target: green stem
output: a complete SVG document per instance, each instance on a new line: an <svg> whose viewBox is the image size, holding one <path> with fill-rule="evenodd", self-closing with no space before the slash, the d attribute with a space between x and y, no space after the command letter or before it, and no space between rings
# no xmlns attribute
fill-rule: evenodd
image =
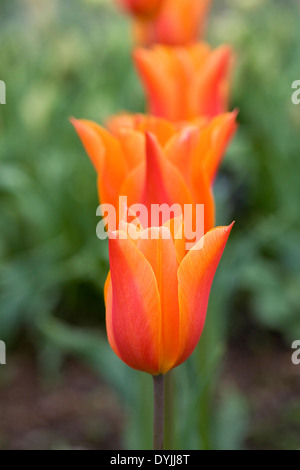
<svg viewBox="0 0 300 470"><path fill-rule="evenodd" d="M163 450L164 442L164 375L153 376L154 396L154 405L153 434L153 450Z"/></svg>

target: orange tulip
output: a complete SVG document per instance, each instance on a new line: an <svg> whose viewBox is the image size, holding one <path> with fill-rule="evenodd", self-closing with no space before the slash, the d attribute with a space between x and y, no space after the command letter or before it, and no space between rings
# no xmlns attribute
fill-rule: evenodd
<svg viewBox="0 0 300 470"><path fill-rule="evenodd" d="M200 338L204 326L210 290L216 270L233 224L226 227L218 227L210 231L190 251L182 253L181 247L183 239L176 240L175 231L171 232L166 226L147 229L139 233L139 237L133 240L128 237L128 231L122 226L120 231L113 233L117 238L109 240L109 254L111 271L105 286L106 312L106 323L109 343L116 354L130 367L155 375L165 373L184 362L192 353Z"/></svg>
<svg viewBox="0 0 300 470"><path fill-rule="evenodd" d="M159 9L165 0L118 0L118 3L126 10L132 14L140 17L144 17L148 18L153 16L153 15L157 14Z"/></svg>
<svg viewBox="0 0 300 470"><path fill-rule="evenodd" d="M204 204L205 232L214 226L214 203L211 184L227 144L234 133L236 112L221 115L216 118L181 127L164 120L149 116L135 115L118 116L110 121L112 133L93 122L73 119L72 121L98 174L98 185L100 202L112 204L119 211L119 196L126 196L128 207L138 203L146 206L150 213L151 204L179 204L184 212L184 204ZM143 220L145 226L150 225Z"/></svg>
<svg viewBox="0 0 300 470"><path fill-rule="evenodd" d="M162 3L161 7L155 16L151 18L137 18L134 27L134 31L136 42L143 45L148 45L156 43L174 46L183 46L197 41L199 37L202 37L211 0L166 0Z"/></svg>
<svg viewBox="0 0 300 470"><path fill-rule="evenodd" d="M189 122L184 121L180 122L172 123L163 119L148 115L138 114L130 114L126 113L113 116L107 123L109 130L117 137L122 138L122 134L127 131L148 132L154 133L164 147L169 141L169 145L168 151L169 157L183 174L194 170L188 166L190 153L195 165L203 166L207 173L211 184L213 182L225 151L237 128L236 118L238 113L236 109L235 111L221 114L211 119L204 117L199 117ZM183 148L186 143L190 145L189 149ZM172 144L169 140L172 136Z"/></svg>
<svg viewBox="0 0 300 470"><path fill-rule="evenodd" d="M137 69L146 91L149 103L149 113L173 121L190 120L202 115L212 117L226 111L228 107L230 74L233 55L230 46L223 45L213 50L205 43L200 43L185 48L181 47L175 48L157 45L150 49L138 48L134 51L134 58Z"/></svg>

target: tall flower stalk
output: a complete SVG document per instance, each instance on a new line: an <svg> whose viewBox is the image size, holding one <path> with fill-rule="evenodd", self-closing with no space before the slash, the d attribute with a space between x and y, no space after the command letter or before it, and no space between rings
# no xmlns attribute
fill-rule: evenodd
<svg viewBox="0 0 300 470"><path fill-rule="evenodd" d="M158 375L153 377L154 398L153 429L153 450L164 450L164 423L165 419L164 410L165 405L164 401L165 381L165 375Z"/></svg>

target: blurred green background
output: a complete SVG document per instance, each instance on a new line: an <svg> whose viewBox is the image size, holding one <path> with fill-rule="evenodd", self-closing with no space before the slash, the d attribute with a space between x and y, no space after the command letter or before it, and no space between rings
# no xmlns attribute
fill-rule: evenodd
<svg viewBox="0 0 300 470"><path fill-rule="evenodd" d="M146 448L151 446L151 379L145 375L132 371L114 356L107 343L104 323L103 284L108 271L107 245L96 238L96 208L98 204L95 173L69 121L70 115L103 122L110 115L121 110L143 111L145 107L143 93L130 58L132 45L129 20L108 0L0 0L0 79L7 83L7 104L0 107L0 339L7 342L7 365L0 368L0 448ZM239 108L239 131L225 158L215 186L219 224L226 224L235 219L236 223L213 286L205 332L194 355L172 374L170 406L175 408L175 423L167 426L167 446L181 449L202 448L235 449L242 448L299 449L300 421L299 368L291 363L291 342L300 338L300 106L291 104L292 82L300 78L300 8L297 0L215 0L208 24L207 38L214 46L224 42L231 44L237 53L232 92L232 108Z"/></svg>

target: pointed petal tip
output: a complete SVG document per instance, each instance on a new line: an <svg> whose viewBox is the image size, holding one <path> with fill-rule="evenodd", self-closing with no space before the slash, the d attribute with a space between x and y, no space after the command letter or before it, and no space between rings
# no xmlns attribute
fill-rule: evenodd
<svg viewBox="0 0 300 470"><path fill-rule="evenodd" d="M226 244L232 229L235 223L235 221L233 221L230 225L221 227L219 227L223 229L223 231L225 238L226 242Z"/></svg>
<svg viewBox="0 0 300 470"><path fill-rule="evenodd" d="M216 55L217 54L219 67L223 68L225 70L230 70L230 66L231 66L235 59L235 55L233 50L231 46L227 44L226 44L219 46L215 51Z"/></svg>
<svg viewBox="0 0 300 470"><path fill-rule="evenodd" d="M78 120L72 116L70 118L69 116L69 121L70 123L78 134Z"/></svg>
<svg viewBox="0 0 300 470"><path fill-rule="evenodd" d="M228 227L228 231L231 231L236 221L235 220L228 226L226 227Z"/></svg>
<svg viewBox="0 0 300 470"><path fill-rule="evenodd" d="M233 110L225 113L225 115L230 123L235 124L233 123L238 124L235 122L238 115L240 111L240 109L238 108L236 108Z"/></svg>
<svg viewBox="0 0 300 470"><path fill-rule="evenodd" d="M234 220L231 224L224 226L216 227L217 230L218 228L222 230L227 233L229 234L227 235L229 235L235 223L235 222ZM216 229L211 229L214 230Z"/></svg>
<svg viewBox="0 0 300 470"><path fill-rule="evenodd" d="M233 131L235 131L238 127L239 123L237 122L237 118L239 114L240 110L237 108L234 109L234 110L228 113L228 118L227 116L228 122L232 127Z"/></svg>
<svg viewBox="0 0 300 470"><path fill-rule="evenodd" d="M76 128L78 125L80 121L76 118L72 116L69 117L69 122Z"/></svg>
<svg viewBox="0 0 300 470"><path fill-rule="evenodd" d="M146 131L145 133L146 139L147 141L151 141L152 142L157 141L157 139L155 135L150 131Z"/></svg>
<svg viewBox="0 0 300 470"><path fill-rule="evenodd" d="M138 46L134 48L132 52L132 55L134 58L138 56L142 53L144 52L144 48L139 46Z"/></svg>

